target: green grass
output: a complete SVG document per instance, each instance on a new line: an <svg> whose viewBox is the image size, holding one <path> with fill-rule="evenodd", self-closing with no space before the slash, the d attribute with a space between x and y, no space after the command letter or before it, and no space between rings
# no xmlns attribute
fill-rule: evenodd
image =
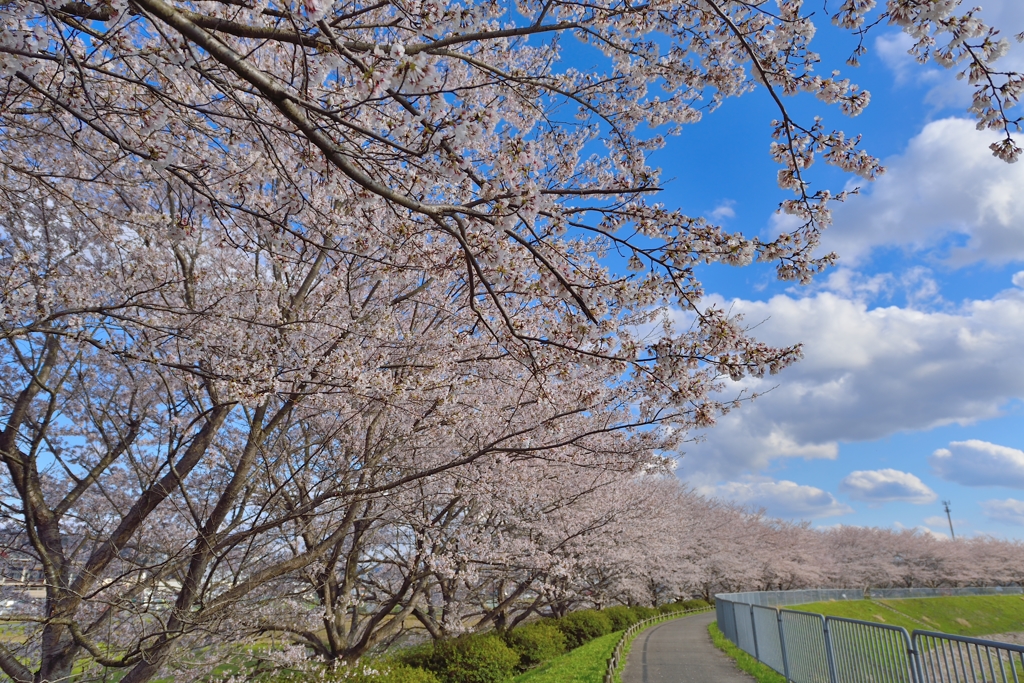
<svg viewBox="0 0 1024 683"><path fill-rule="evenodd" d="M27 639L26 633L26 629L25 625L5 623L0 625L0 643L7 645L12 645L16 646L25 643Z"/></svg>
<svg viewBox="0 0 1024 683"><path fill-rule="evenodd" d="M786 683L786 678L740 649L726 638L713 621L707 628L715 646L736 662L738 668L754 677L760 683Z"/></svg>
<svg viewBox="0 0 1024 683"><path fill-rule="evenodd" d="M938 631L957 635L978 636L1024 630L1024 596L1011 595L1007 596L971 596L843 601L812 603L789 607L796 610L902 626L911 632L916 629Z"/></svg>
<svg viewBox="0 0 1024 683"><path fill-rule="evenodd" d="M536 668L526 672L514 678L514 683L602 683L607 667L608 660L623 632L623 630L595 639L579 647Z"/></svg>

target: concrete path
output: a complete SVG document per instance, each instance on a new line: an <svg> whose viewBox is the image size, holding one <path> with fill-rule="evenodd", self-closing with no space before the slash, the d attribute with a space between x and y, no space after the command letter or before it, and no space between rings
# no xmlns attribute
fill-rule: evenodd
<svg viewBox="0 0 1024 683"><path fill-rule="evenodd" d="M714 646L707 631L708 624L716 618L713 612L668 621L642 632L633 642L622 677L623 683L750 683L754 679L736 668L734 662Z"/></svg>

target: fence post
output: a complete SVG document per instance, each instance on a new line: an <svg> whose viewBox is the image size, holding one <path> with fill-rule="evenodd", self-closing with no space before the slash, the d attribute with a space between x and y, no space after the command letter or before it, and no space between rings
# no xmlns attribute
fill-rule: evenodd
<svg viewBox="0 0 1024 683"><path fill-rule="evenodd" d="M760 661L755 619L754 612L754 605L750 603L749 608L751 628L754 644L754 655L756 660Z"/></svg>
<svg viewBox="0 0 1024 683"><path fill-rule="evenodd" d="M776 608L779 636L780 646L783 662L784 676L788 682L790 679L790 674L788 661L782 613L778 608Z"/></svg>
<svg viewBox="0 0 1024 683"><path fill-rule="evenodd" d="M832 637L828 625L828 618L822 615L822 622L825 645L827 663L829 671L829 675L831 683L839 683L835 663Z"/></svg>
<svg viewBox="0 0 1024 683"><path fill-rule="evenodd" d="M917 637L917 631L915 630L913 635L909 636L908 645L908 654L911 666L911 678L914 683L922 683L924 680L923 671L919 657L919 651ZM1011 655L1011 666L1013 666L1012 657ZM1016 680L1016 671L1013 676Z"/></svg>

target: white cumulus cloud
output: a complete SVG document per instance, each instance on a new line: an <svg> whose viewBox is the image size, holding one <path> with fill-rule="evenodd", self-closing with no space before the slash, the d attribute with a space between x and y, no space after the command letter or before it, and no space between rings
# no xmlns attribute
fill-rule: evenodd
<svg viewBox="0 0 1024 683"><path fill-rule="evenodd" d="M711 211L709 215L713 220L720 221L726 219L734 218L736 214L734 207L735 201L731 200L727 200L722 202Z"/></svg>
<svg viewBox="0 0 1024 683"><path fill-rule="evenodd" d="M960 265L981 261L999 264L1024 260L1024 164L1007 164L993 157L988 146L1000 137L994 132L976 130L974 122L964 118L946 118L928 124L912 139L903 153L885 160L887 173L834 210L834 226L823 234L822 250L838 252L845 263L854 263L868 255L873 248L891 246L922 250L957 243L948 252L948 261ZM785 225L785 217L776 217L776 222Z"/></svg>
<svg viewBox="0 0 1024 683"><path fill-rule="evenodd" d="M719 420L719 425L705 433L706 440L688 446L679 468L680 476L694 484L706 485L764 471L772 461L785 458L836 459L840 442L875 440L901 431L924 430L947 424L970 424L999 416L1001 408L1013 399L1024 398L1024 363L1007 361L1020 355L1020 340L1024 338L1024 291L1014 288L989 299L971 301L948 311L928 311L892 306L871 308L865 303L826 291L802 298L780 295L765 301L718 301L725 308L741 314L757 338L778 347L803 342L805 358L779 375L728 384L727 399L742 390L764 394Z"/></svg>
<svg viewBox="0 0 1024 683"><path fill-rule="evenodd" d="M870 503L879 503L900 501L918 504L926 504L935 501L938 496L914 474L888 468L879 470L853 471L841 481L839 490L852 499Z"/></svg>
<svg viewBox="0 0 1024 683"><path fill-rule="evenodd" d="M742 314L758 339L781 347L802 341L805 358L779 375L729 384L726 399L743 390L764 394L722 418L716 427L706 432L706 440L689 446L680 464L679 475L696 485L709 485L764 471L772 461L782 458L836 458L839 442L873 441L902 431L921 430L952 423L967 424L999 416L1006 403L1024 397L1024 364L1016 362L1024 335L1024 291L1014 288L990 299L970 301L949 311L923 311L893 306L870 308L866 303L825 291L801 299L783 294L761 302L738 300L718 302L726 309Z"/></svg>
<svg viewBox="0 0 1024 683"><path fill-rule="evenodd" d="M1004 500L990 500L981 502L981 506L986 516L992 520L1020 526L1024 526L1024 501L1009 498Z"/></svg>
<svg viewBox="0 0 1024 683"><path fill-rule="evenodd" d="M1024 451L984 441L973 440L951 442L947 448L935 450L929 461L936 474L946 480L967 486L1001 486L1013 488L1024 488Z"/></svg>
<svg viewBox="0 0 1024 683"><path fill-rule="evenodd" d="M836 516L852 513L853 509L837 500L832 494L817 487L798 484L792 481L775 481L731 482L702 491L753 508L764 508L769 515L788 518L815 518Z"/></svg>

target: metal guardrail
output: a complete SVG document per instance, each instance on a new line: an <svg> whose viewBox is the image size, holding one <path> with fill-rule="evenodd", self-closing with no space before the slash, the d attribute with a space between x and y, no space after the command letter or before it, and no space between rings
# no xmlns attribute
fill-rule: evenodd
<svg viewBox="0 0 1024 683"><path fill-rule="evenodd" d="M615 673L622 659L622 652L627 642L639 632L656 623L676 618L710 611L713 607L708 607L692 610L686 610L666 613L637 622L624 631L616 645L608 661L603 683L614 683Z"/></svg>
<svg viewBox="0 0 1024 683"><path fill-rule="evenodd" d="M717 594L715 598L741 603L775 607L817 602L878 598L883 599L937 597L976 595L991 595L1024 594L1024 586L1013 585L1011 586L977 587L903 588L868 588L809 589L778 591L758 591Z"/></svg>
<svg viewBox="0 0 1024 683"><path fill-rule="evenodd" d="M715 608L719 628L728 639L749 654L795 683L1024 683L1024 646L924 630L914 630L912 634L898 626L782 609L778 605L790 605L805 601L804 596L815 591L747 593L717 595ZM1021 593L1021 587L971 589L966 595L991 595ZM862 599L861 591L847 590L825 599ZM945 592L899 597L932 597L938 595L956 595L955 589L925 589ZM873 597L881 597L878 590L870 592ZM756 601L740 602L756 596ZM782 593L799 593L791 597Z"/></svg>
<svg viewBox="0 0 1024 683"><path fill-rule="evenodd" d="M889 599L939 597L985 595L1024 594L1024 586L995 586L993 587L974 587L904 588L872 588L864 591L865 598Z"/></svg>
<svg viewBox="0 0 1024 683"><path fill-rule="evenodd" d="M814 602L849 600L859 600L865 598L865 590L851 588L849 589L808 589L781 591L767 591L745 592L718 594L715 598L741 603L773 607L784 606Z"/></svg>
<svg viewBox="0 0 1024 683"><path fill-rule="evenodd" d="M917 654L919 676L915 683L1002 683L1011 681L1018 683L1024 679L1024 646L927 631L915 630L913 637L913 646Z"/></svg>

